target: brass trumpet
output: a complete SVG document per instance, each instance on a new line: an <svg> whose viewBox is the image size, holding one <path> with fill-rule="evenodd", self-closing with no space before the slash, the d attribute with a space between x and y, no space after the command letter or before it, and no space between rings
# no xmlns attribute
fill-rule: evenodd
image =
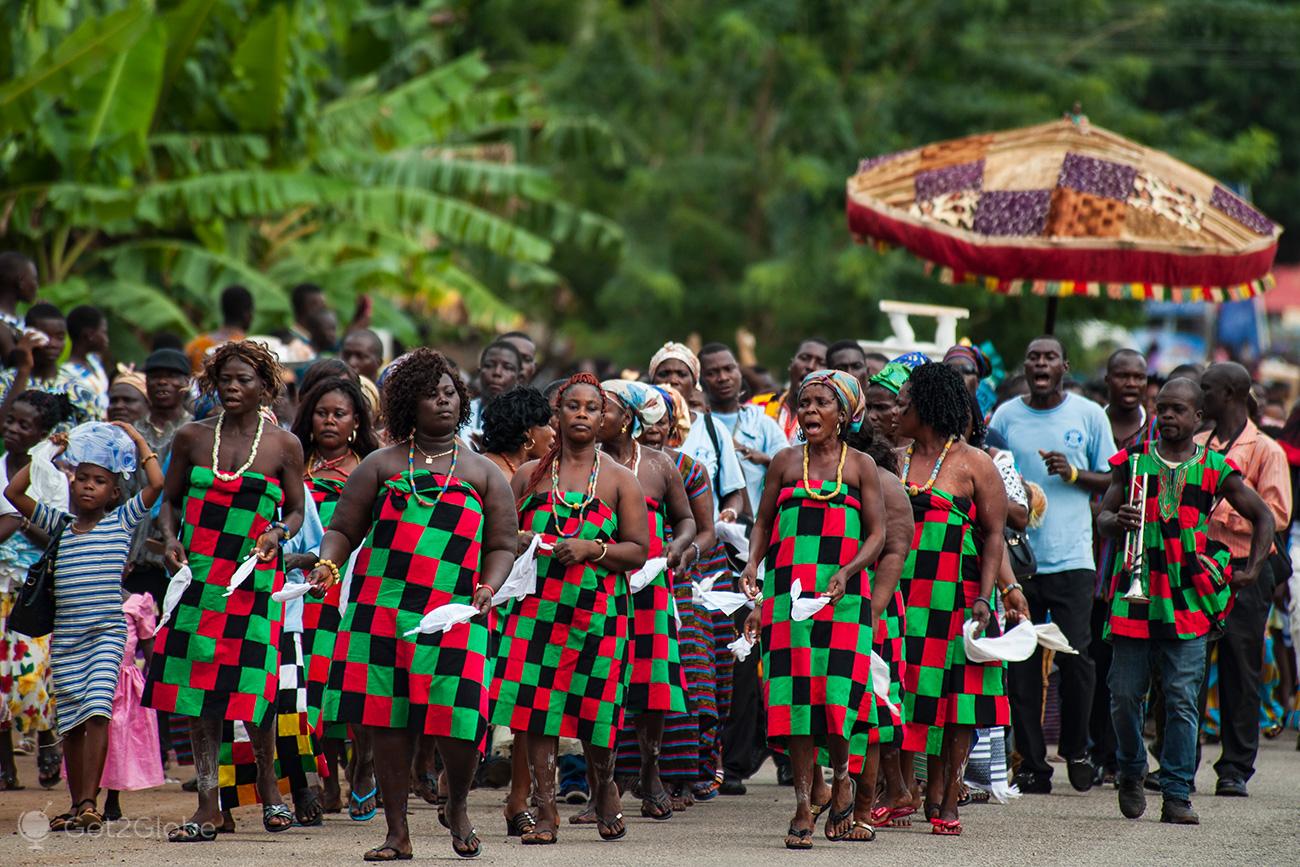
<svg viewBox="0 0 1300 867"><path fill-rule="evenodd" d="M1131 577L1131 583L1123 598L1131 602L1146 602L1150 601L1143 587L1142 576L1145 569L1145 549L1144 540L1146 520L1147 475L1137 473L1137 460L1135 455L1130 464L1130 495L1129 504L1139 510L1141 515L1139 527L1136 531L1130 531L1126 536L1122 574Z"/></svg>

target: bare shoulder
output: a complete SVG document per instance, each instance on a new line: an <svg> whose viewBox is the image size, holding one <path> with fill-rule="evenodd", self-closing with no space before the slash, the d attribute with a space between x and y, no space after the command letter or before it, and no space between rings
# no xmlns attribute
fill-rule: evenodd
<svg viewBox="0 0 1300 867"><path fill-rule="evenodd" d="M277 426L270 426L266 428L263 436L268 439L268 444L274 448L280 453L291 457L296 455L298 460L302 460L302 448L301 443L295 435Z"/></svg>

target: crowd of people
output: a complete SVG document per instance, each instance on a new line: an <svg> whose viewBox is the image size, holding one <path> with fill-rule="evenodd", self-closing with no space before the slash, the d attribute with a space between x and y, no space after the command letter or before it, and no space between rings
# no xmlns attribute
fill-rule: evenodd
<svg viewBox="0 0 1300 867"><path fill-rule="evenodd" d="M1233 363L1183 369L1157 383L1140 352L1122 349L1108 359L1105 405L1077 393L1063 342L1047 335L1029 343L1021 372L992 387L990 359L975 346L955 345L942 357L868 355L856 341L802 340L779 390L726 345L667 343L640 370L539 380L546 362L527 333L504 334L484 347L472 376L430 347L397 351L358 315L344 333L317 286L293 289L294 328L281 335L251 336L253 297L237 286L222 294L223 326L188 343L161 334L140 367L104 364L110 350L103 313L39 303L35 268L20 255L0 258L3 459L0 510L0 788L19 788L14 751L37 749L41 785L57 786L65 765L71 805L50 828L95 828L130 809L120 793L160 786L178 763L193 763L197 807L168 839L208 843L235 829L233 807L260 803L264 830L276 834L342 811L361 823L384 811L387 833L365 860L408 860L413 849L407 806L411 793L434 804L458 856L481 852L466 800L473 786L505 787L506 831L528 846L558 842L561 801L585 805L568 819L611 841L627 835L622 798L639 799L641 815L662 822L720 796L744 796L745 782L770 758L795 797L784 846L809 849L819 820L828 841L866 841L919 820L935 835L961 835L966 805L1053 790L1044 701L1059 702L1058 752L1074 790L1114 783L1123 816L1142 816L1148 788L1162 793L1162 822L1196 824L1191 797L1203 723L1222 740L1216 795L1245 796L1258 751L1266 637L1295 647L1287 621L1292 465L1300 465L1300 423L1262 430L1249 372ZM54 624L49 636L21 635L9 622L43 556L54 559ZM999 657L1000 638L1027 627L1037 636L1033 654ZM1068 648L1035 631L1050 622Z"/></svg>

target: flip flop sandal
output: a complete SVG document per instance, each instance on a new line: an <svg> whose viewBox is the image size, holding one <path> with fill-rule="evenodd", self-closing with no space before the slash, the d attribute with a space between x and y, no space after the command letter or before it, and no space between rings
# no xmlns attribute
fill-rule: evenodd
<svg viewBox="0 0 1300 867"><path fill-rule="evenodd" d="M627 832L627 827L622 813L619 812L610 820L597 819L597 829L601 840L607 842L612 842L623 838ZM618 823L622 823L622 828L616 832L607 834L606 830L612 830Z"/></svg>
<svg viewBox="0 0 1300 867"><path fill-rule="evenodd" d="M912 806L896 806L898 807L889 808L886 827L901 828L910 828L912 825L912 817L916 812L916 808ZM872 822L878 829L882 825Z"/></svg>
<svg viewBox="0 0 1300 867"><path fill-rule="evenodd" d="M521 840L522 845L552 845L557 843L557 831L549 829L536 829L529 833L522 835Z"/></svg>
<svg viewBox="0 0 1300 867"><path fill-rule="evenodd" d="M947 820L936 818L931 821L933 835L948 836L960 836L962 832L962 828L960 820Z"/></svg>
<svg viewBox="0 0 1300 867"><path fill-rule="evenodd" d="M833 797L824 803L820 804L815 803L810 805L810 809L812 814L814 825L815 825L823 813L828 809L829 809L833 801Z"/></svg>
<svg viewBox="0 0 1300 867"><path fill-rule="evenodd" d="M363 861L370 862L406 861L413 859L413 853L403 853L391 846L384 845L367 851L363 856ZM387 855L380 853L392 853Z"/></svg>
<svg viewBox="0 0 1300 867"><path fill-rule="evenodd" d="M572 825L594 825L599 823L593 806L568 818L568 822Z"/></svg>
<svg viewBox="0 0 1300 867"><path fill-rule="evenodd" d="M427 804L437 806L445 802L438 794L437 777L431 773L426 772L418 775L414 790Z"/></svg>
<svg viewBox="0 0 1300 867"><path fill-rule="evenodd" d="M792 850L810 850L813 846L812 839L813 833L813 829L795 829L792 825L788 829L785 841L785 848Z"/></svg>
<svg viewBox="0 0 1300 867"><path fill-rule="evenodd" d="M871 842L875 840L876 836L876 832L870 823L855 820L852 825L848 834L841 838L840 841L847 842ZM860 829L867 831L867 836L853 836L853 833Z"/></svg>
<svg viewBox="0 0 1300 867"><path fill-rule="evenodd" d="M69 823L75 819L74 813L70 811L58 815L51 818L49 822L49 827L50 831L63 831L69 828Z"/></svg>
<svg viewBox="0 0 1300 867"><path fill-rule="evenodd" d="M378 811L377 802L377 788L372 788L371 792L359 798L355 791L350 792L349 796L350 802L359 809L366 801L372 801L374 804L368 812L360 813L354 813L349 807L349 816L354 821L363 822L368 821L374 818Z"/></svg>
<svg viewBox="0 0 1300 867"><path fill-rule="evenodd" d="M322 825L324 812L319 799L313 790L309 788L300 791L294 798L295 807L294 811L296 824L301 827L318 827Z"/></svg>
<svg viewBox="0 0 1300 867"><path fill-rule="evenodd" d="M521 837L532 831L536 828L537 822L535 815L530 810L523 810L506 820L507 824L507 837Z"/></svg>
<svg viewBox="0 0 1300 867"><path fill-rule="evenodd" d="M665 792L661 791L658 795L643 799L641 806L641 815L656 821L665 821L671 819L674 814L671 797Z"/></svg>
<svg viewBox="0 0 1300 867"><path fill-rule="evenodd" d="M293 827L294 819L292 812L283 804L263 806L263 825L265 830L270 833L278 833L288 830ZM280 824L272 824L272 819L288 819L288 823Z"/></svg>
<svg viewBox="0 0 1300 867"><path fill-rule="evenodd" d="M26 787L19 783L16 774L5 773L7 774L0 774L0 791L21 791Z"/></svg>
<svg viewBox="0 0 1300 867"><path fill-rule="evenodd" d="M216 833L212 826L208 824L201 825L194 822L187 822L168 833L167 842L173 843L213 842L216 838Z"/></svg>
<svg viewBox="0 0 1300 867"><path fill-rule="evenodd" d="M38 752L38 781L43 788L49 789L58 785L62 779L62 757L57 747L39 747Z"/></svg>
<svg viewBox="0 0 1300 867"><path fill-rule="evenodd" d="M843 811L830 808L825 826L825 834L828 840L835 842L843 840L853 829L852 823L842 834L833 835L831 829L852 818L855 807L857 788L856 781L850 779L851 789L851 794L849 807Z"/></svg>
<svg viewBox="0 0 1300 867"><path fill-rule="evenodd" d="M90 799L86 799L78 804L78 809L83 804L91 804L89 808L78 812L74 818L67 825L67 829L97 830L104 825L104 816L98 811L96 802Z"/></svg>
<svg viewBox="0 0 1300 867"><path fill-rule="evenodd" d="M481 854L482 845L474 829L466 838L462 838L451 832L453 852L458 856L465 859L475 859Z"/></svg>

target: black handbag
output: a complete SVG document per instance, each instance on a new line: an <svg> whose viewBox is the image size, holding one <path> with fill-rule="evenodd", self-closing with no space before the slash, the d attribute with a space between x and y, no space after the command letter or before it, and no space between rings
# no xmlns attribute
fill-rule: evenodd
<svg viewBox="0 0 1300 867"><path fill-rule="evenodd" d="M48 635L53 631L55 610L54 591L54 572L60 540L72 517L65 514L60 516L57 527L40 558L31 565L19 590L8 620L8 629L33 638Z"/></svg>
<svg viewBox="0 0 1300 867"><path fill-rule="evenodd" d="M1004 527L1004 535L1012 572L1017 580L1024 580L1032 577L1036 574L1038 566L1035 554L1026 534L1009 527Z"/></svg>

